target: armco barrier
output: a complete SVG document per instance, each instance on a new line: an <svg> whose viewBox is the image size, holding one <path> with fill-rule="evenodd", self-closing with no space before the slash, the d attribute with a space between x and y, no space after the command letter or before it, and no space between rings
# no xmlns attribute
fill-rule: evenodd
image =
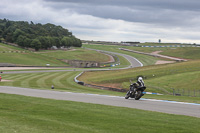
<svg viewBox="0 0 200 133"><path fill-rule="evenodd" d="M85 72L82 72L74 78L74 81L79 84L81 85L85 85L83 84L85 83L76 79L84 73Z"/></svg>
<svg viewBox="0 0 200 133"><path fill-rule="evenodd" d="M143 92L143 94L151 94L158 95L162 95L164 94L157 93L147 92Z"/></svg>

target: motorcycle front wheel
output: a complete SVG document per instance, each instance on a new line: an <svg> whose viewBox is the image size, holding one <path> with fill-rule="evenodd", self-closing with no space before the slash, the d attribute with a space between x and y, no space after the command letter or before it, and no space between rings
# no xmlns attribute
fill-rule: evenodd
<svg viewBox="0 0 200 133"><path fill-rule="evenodd" d="M130 96L130 92L129 90L125 96L125 99L128 99Z"/></svg>

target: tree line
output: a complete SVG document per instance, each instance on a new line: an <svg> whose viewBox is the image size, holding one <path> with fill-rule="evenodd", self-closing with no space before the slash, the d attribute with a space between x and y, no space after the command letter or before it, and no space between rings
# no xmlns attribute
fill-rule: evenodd
<svg viewBox="0 0 200 133"><path fill-rule="evenodd" d="M31 21L30 23L25 21L11 21L7 19L0 19L0 41L5 41L11 43L15 43L22 47L27 48L34 48L35 50L52 48L50 47L55 46L59 48L62 46L66 47L70 47L72 46L77 47L81 47L82 43L80 39L76 38L73 34L66 29L60 26L56 26L56 25L50 23L44 24L39 23L35 24Z"/></svg>

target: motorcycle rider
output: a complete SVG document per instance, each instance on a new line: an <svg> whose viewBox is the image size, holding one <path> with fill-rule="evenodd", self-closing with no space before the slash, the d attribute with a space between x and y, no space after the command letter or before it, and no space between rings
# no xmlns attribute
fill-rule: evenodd
<svg viewBox="0 0 200 133"><path fill-rule="evenodd" d="M135 88L133 92L135 95L136 89L142 88L145 87L146 90L146 88L142 77L138 77L136 84L137 82L137 88Z"/></svg>
<svg viewBox="0 0 200 133"><path fill-rule="evenodd" d="M142 77L138 77L137 84L139 85L138 88L146 87L145 86L145 85Z"/></svg>

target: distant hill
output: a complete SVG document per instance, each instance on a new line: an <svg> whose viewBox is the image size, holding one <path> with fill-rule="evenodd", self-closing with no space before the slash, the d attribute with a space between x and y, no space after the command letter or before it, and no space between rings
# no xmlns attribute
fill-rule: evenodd
<svg viewBox="0 0 200 133"><path fill-rule="evenodd" d="M5 19L0 19L0 41L4 41L12 43L15 43L22 47L30 48L34 48L36 50L43 49L47 49L53 46L62 47L60 46L68 47L72 46L77 47L81 47L82 45L81 40L77 38L70 32L66 29L60 26L57 26L53 24L48 23L46 24L41 24L39 23L35 24L31 21L30 23L25 21L12 21Z"/></svg>

